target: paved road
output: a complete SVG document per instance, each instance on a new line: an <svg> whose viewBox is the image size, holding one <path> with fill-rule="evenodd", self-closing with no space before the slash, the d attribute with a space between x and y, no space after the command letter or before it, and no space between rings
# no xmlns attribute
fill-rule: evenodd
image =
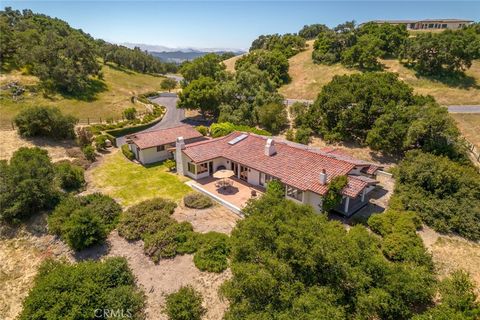
<svg viewBox="0 0 480 320"><path fill-rule="evenodd" d="M447 106L449 112L452 113L480 113L480 105L451 105ZM309 104L313 104L314 100L296 99L285 99L284 101L287 106L289 106L296 102L299 102Z"/></svg>
<svg viewBox="0 0 480 320"><path fill-rule="evenodd" d="M451 106L447 106L450 113L480 113L480 105L449 105Z"/></svg>
<svg viewBox="0 0 480 320"><path fill-rule="evenodd" d="M172 127L181 124L185 117L185 113L183 109L177 109L176 104L179 97L174 93L163 93L158 96L154 98L150 98L150 100L161 105L165 106L167 110L165 115L161 121L153 126L149 128L140 132L145 132L157 130L159 129ZM125 136L116 139L117 146L119 147L125 143Z"/></svg>

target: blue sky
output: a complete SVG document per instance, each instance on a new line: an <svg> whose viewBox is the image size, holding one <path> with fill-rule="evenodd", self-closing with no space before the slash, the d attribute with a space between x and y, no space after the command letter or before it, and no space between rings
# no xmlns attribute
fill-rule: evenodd
<svg viewBox="0 0 480 320"><path fill-rule="evenodd" d="M16 9L30 8L35 12L42 13L65 20L73 27L82 29L95 37L118 43L125 42L161 45L172 47L232 48L246 49L259 34L296 32L305 24L322 23L332 26L345 21L354 19L359 22L375 19L466 18L480 22L480 1L463 2L459 1L366 1L212 1L208 2L202 1L1 1L2 6L10 6Z"/></svg>

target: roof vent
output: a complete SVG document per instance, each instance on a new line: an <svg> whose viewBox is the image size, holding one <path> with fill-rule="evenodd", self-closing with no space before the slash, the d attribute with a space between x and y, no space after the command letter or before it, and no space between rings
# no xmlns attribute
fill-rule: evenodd
<svg viewBox="0 0 480 320"><path fill-rule="evenodd" d="M228 144L233 145L234 145L239 142L243 140L249 136L246 134L241 134L241 135L229 141Z"/></svg>

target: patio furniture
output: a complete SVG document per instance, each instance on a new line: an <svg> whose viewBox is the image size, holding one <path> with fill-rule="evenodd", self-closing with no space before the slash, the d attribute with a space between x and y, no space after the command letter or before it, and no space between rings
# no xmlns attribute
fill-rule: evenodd
<svg viewBox="0 0 480 320"><path fill-rule="evenodd" d="M252 197L256 197L257 195L257 194L256 190L252 189L251 191L251 195Z"/></svg>
<svg viewBox="0 0 480 320"><path fill-rule="evenodd" d="M226 179L230 177L235 175L235 173L231 170L221 169L223 170L217 170L213 175L214 178L217 178L222 179L222 187L225 191L225 189L227 185Z"/></svg>

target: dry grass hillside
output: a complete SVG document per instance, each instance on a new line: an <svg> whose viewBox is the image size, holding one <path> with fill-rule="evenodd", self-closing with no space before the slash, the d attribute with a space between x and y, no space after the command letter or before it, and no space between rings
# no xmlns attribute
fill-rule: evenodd
<svg viewBox="0 0 480 320"><path fill-rule="evenodd" d="M91 118L98 119L100 118L105 119L109 117L120 117L123 110L129 107L134 106L138 108L140 104L133 104L130 100L131 96L155 90L159 90L163 77L142 74L108 65L104 65L102 69L104 77L104 81L93 82L90 96L73 98L69 97L65 97L58 94L52 96L46 97L40 92L35 90L39 80L32 76L23 75L18 71L0 75L0 87L2 87L0 98L0 112L2 121L7 122L11 120L22 108L32 105L46 105L59 107L62 111L76 116L81 119ZM21 85L29 89L15 101L8 90L3 89L3 86L14 81L18 82Z"/></svg>
<svg viewBox="0 0 480 320"><path fill-rule="evenodd" d="M475 61L470 69L466 71L466 75L461 84L454 86L431 79L423 77L417 77L413 71L405 67L396 60L382 60L386 71L398 73L400 78L414 88L417 93L424 94L429 94L435 97L440 104L450 105L455 104L463 105L474 104L480 104L480 61ZM290 64L290 68L289 72L292 79L292 82L280 88L280 93L288 98L297 99L315 99L322 87L336 75L350 74L358 71L346 68L340 64L336 64L331 66L316 64L313 63L311 56L313 49L313 41L307 41L308 49L296 55L289 59Z"/></svg>
<svg viewBox="0 0 480 320"><path fill-rule="evenodd" d="M244 54L240 54L242 55L238 55L223 61L226 67L226 70L231 72L235 72L235 64L237 60L241 58Z"/></svg>

